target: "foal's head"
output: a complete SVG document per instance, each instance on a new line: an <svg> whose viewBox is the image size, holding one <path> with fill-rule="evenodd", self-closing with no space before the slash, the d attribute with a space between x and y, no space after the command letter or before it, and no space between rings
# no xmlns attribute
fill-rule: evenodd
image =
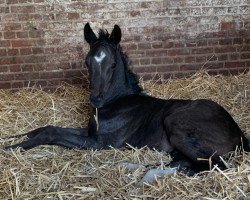
<svg viewBox="0 0 250 200"><path fill-rule="evenodd" d="M90 50L87 56L85 61L89 72L90 80L90 91L91 89L90 100L94 107L99 108L117 98L124 95L131 94L130 89L129 82L133 82L129 76L133 76L131 71L129 69L128 71L127 62L124 58L124 54L122 54L119 45L121 38L121 30L119 26L115 25L110 35L107 31L100 30L98 37L95 35L88 22L84 28L84 32L85 40L90 44ZM127 74L130 73L130 75Z"/></svg>

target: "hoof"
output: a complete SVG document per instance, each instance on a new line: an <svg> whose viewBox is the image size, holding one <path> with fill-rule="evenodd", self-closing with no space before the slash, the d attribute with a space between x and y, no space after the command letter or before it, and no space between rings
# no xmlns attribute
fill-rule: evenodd
<svg viewBox="0 0 250 200"><path fill-rule="evenodd" d="M164 179L162 178L166 175L171 175L177 172L177 169L175 168L170 168L168 169L163 170L161 169L151 169L148 171L147 172L140 182L138 182L138 186L143 186L143 184L152 184L156 182L157 180Z"/></svg>

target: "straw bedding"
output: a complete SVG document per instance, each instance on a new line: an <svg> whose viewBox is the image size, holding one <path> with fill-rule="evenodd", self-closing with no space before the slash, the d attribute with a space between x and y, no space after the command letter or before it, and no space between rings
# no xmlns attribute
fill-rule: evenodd
<svg viewBox="0 0 250 200"><path fill-rule="evenodd" d="M250 154L245 152L242 156L236 151L231 153L230 158L225 161L229 169L222 171L215 167L209 172L204 172L198 176L188 177L183 174L168 176L154 184L139 187L137 183L148 169L155 168L164 169L171 159L167 153L151 150L145 147L141 149L114 149L98 151L86 150L71 150L55 146L41 146L26 152L2 150L5 145L18 142L25 138L6 138L11 135L24 133L38 127L50 124L66 127L81 127L87 124L89 110L88 105L88 90L67 85L63 85L54 92L47 92L34 88L24 89L14 92L4 90L0 91L0 161L1 165L0 178L0 199L250 199ZM232 115L249 138L250 134L250 73L237 76L226 77L222 76L210 76L204 73L198 73L188 79L170 80L161 84L146 82L141 83L147 92L155 96L166 99L171 98L193 99L200 98L209 98L223 105ZM135 163L144 166L137 169L127 169L119 164L125 162Z"/></svg>

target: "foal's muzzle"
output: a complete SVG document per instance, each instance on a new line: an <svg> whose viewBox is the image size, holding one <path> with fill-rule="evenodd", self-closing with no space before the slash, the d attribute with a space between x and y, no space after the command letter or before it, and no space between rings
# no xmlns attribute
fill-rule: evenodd
<svg viewBox="0 0 250 200"><path fill-rule="evenodd" d="M103 105L103 95L96 96L91 94L90 97L90 101L93 107L98 108L102 107Z"/></svg>

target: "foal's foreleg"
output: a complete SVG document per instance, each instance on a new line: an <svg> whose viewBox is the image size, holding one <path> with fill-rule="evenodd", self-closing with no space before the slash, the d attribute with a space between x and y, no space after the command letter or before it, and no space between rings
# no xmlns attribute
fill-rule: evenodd
<svg viewBox="0 0 250 200"><path fill-rule="evenodd" d="M99 147L97 140L95 138L87 136L87 129L83 128L76 129L74 128L64 128L52 126L45 126L47 127L42 127L34 130L28 133L27 134L28 139L20 143L13 145L5 147L6 149L10 149L10 148L14 149L20 147L26 150L33 148L40 145L58 145L63 146L69 148L78 148L85 149L89 148L98 149Z"/></svg>

